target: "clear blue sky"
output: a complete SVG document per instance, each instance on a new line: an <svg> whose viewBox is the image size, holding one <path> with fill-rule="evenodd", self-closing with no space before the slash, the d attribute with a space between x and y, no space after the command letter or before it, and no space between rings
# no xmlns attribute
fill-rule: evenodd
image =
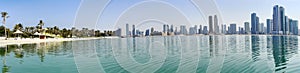
<svg viewBox="0 0 300 73"><path fill-rule="evenodd" d="M16 23L21 23L25 26L36 26L39 20L45 20L45 26L58 26L61 28L71 28L74 22L77 9L80 5L81 0L0 0L0 12L4 11L8 12L10 17L7 22L7 27L12 28ZM260 18L260 21L264 23L267 18L272 18L272 10L273 6L277 4L285 7L286 11L286 15L294 19L300 19L299 8L300 0L216 0L216 3L222 15L222 19L225 24L236 23L241 27L245 21L250 21L250 13L256 12ZM135 4L144 1L142 0L112 0L104 11L102 16L101 16L97 25L97 29L103 30L108 29L115 29L114 25L117 19L121 14L125 10L131 6ZM188 0L160 0L170 4L174 6L180 10L189 19L192 25L207 25L206 21L204 21L203 17L196 7ZM206 19L208 17L204 17Z"/></svg>

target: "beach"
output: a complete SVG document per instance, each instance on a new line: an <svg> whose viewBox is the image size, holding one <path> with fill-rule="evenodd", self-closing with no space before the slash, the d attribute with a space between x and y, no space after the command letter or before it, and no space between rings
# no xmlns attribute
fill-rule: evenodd
<svg viewBox="0 0 300 73"><path fill-rule="evenodd" d="M33 39L29 38L17 39L17 40L14 38L9 38L6 40L1 39L0 42L0 46L10 45L17 44L26 44L35 43L50 42L56 42L69 41L73 41L84 40L88 40L101 39L101 37L91 37L87 38L53 38L41 39L35 38Z"/></svg>

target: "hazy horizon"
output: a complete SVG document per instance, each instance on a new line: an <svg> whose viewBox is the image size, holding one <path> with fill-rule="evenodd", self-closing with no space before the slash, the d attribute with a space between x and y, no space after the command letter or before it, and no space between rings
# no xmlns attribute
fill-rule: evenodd
<svg viewBox="0 0 300 73"><path fill-rule="evenodd" d="M76 15L77 10L80 6L81 0L41 0L43 1L37 0L25 0L27 1L19 0L4 0L0 2L0 11L3 12L3 11L8 12L10 18L7 19L7 26L12 29L14 25L18 23L22 23L24 27L31 26L35 26L38 24L39 20L43 20L45 22L45 26L48 27L57 26L61 28L70 28L73 26ZM250 14L254 12L260 17L260 23L265 23L267 18L268 19L272 18L272 10L274 5L279 5L284 7L286 15L293 19L298 20L300 19L300 14L298 14L299 10L297 10L297 5L300 1L296 0L288 0L290 1L280 0L276 1L272 0L263 0L265 1L257 0L232 0L228 1L220 0L215 0L216 3L221 14L222 19L223 23L218 24L227 24L235 23L239 26L243 26L244 21L250 22ZM143 0L121 1L112 0L104 10L102 14L99 19L97 24L96 29L105 30L112 30L116 29L114 24L124 11L136 4L145 1ZM207 20L208 17L204 16L201 12L200 13L190 0L153 0L158 1L166 3L174 7L183 13L183 15L187 17L191 24L189 25L208 25ZM137 22L128 22L128 24L137 24ZM140 13L147 13L142 11ZM181 24L174 24L177 25L183 25ZM125 25L126 23L120 25ZM210 14L213 15L215 14ZM162 29L162 24L161 27ZM159 27L161 26L156 26Z"/></svg>

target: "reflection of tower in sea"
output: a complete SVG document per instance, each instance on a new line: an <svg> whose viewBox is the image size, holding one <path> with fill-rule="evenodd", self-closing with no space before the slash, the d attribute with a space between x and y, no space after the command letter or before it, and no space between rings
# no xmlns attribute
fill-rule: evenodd
<svg viewBox="0 0 300 73"><path fill-rule="evenodd" d="M274 36L272 37L273 41L272 44L273 42L273 55L275 63L275 71L277 71L286 72L283 70L287 68L285 66L287 61L287 60L285 56L286 54L285 50L286 51L285 45L282 43L284 43L284 39L286 39L282 36Z"/></svg>
<svg viewBox="0 0 300 73"><path fill-rule="evenodd" d="M257 36L251 36L251 42L252 46L251 44L252 52L252 57L253 61L255 61L259 60L258 56L260 56L260 52L259 49L260 51L259 44L259 37Z"/></svg>

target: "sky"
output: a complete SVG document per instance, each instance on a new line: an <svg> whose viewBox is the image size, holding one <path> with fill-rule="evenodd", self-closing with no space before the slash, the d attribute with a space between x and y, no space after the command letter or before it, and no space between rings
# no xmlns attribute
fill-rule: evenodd
<svg viewBox="0 0 300 73"><path fill-rule="evenodd" d="M125 26L126 23L131 24L137 24L142 21L136 22L116 23L122 20L126 20L121 18L127 18L125 13L129 13L136 10L135 14L145 15L157 12L163 12L160 14L164 14L175 13L177 11L182 14L177 14L180 16L170 16L166 18L168 18L184 16L187 21L192 25L207 25L208 20L206 15L214 15L205 13L197 8L192 1L188 0L111 0L103 10L94 29L105 30L115 30L117 25ZM46 27L50 27L57 26L61 28L71 28L74 24L77 13L83 1L81 0L0 0L0 11L3 12L3 11L8 12L10 18L7 19L7 27L12 28L15 24L20 23L24 26L36 26L40 19L44 21ZM272 10L274 5L279 5L284 7L286 11L286 15L293 19L300 20L299 8L300 0L215 0L218 10L221 16L220 20L224 21L219 24L228 24L235 23L239 26L243 26L243 22L250 22L250 14L255 12L260 18L261 23L265 23L267 18L268 19L272 18ZM147 6L147 2L151 2L152 1L156 1L156 3L150 3L154 6L159 5L163 6L157 10L147 11L147 8L142 9ZM176 25L184 25L179 21L184 21L184 18L176 18L179 19L167 22ZM168 9L175 11L165 12L164 7L168 10ZM88 22L89 18L83 18ZM163 27L159 25L158 28ZM159 17L154 19L160 19ZM89 13L86 14L88 17ZM209 7L206 8L209 9ZM138 19L138 17L135 18Z"/></svg>

